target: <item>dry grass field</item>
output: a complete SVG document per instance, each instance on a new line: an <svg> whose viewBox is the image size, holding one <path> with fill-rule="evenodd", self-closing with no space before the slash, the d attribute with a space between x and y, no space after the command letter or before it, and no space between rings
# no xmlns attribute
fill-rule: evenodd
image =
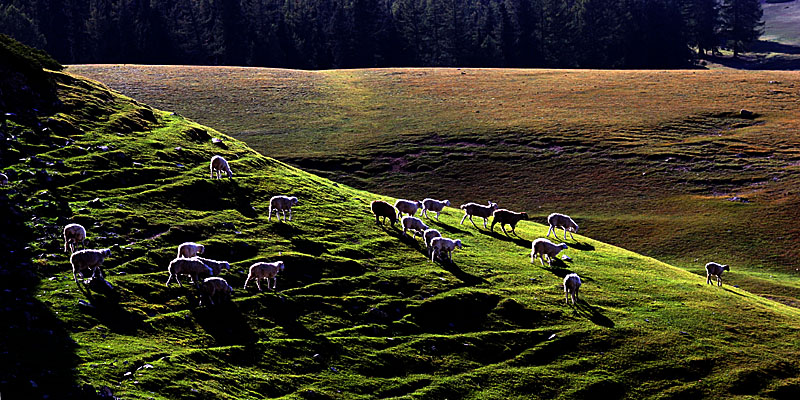
<svg viewBox="0 0 800 400"><path fill-rule="evenodd" d="M800 75L794 72L713 70L647 71L472 69L408 69L340 70L319 72L253 68L87 65L70 67L69 72L96 79L125 94L165 110L174 111L239 138L263 153L349 185L396 197L417 198L427 197L448 198L455 203L492 200L507 208L532 213L540 223L549 212L565 212L575 216L586 235L702 273L705 262L715 260L732 264L731 281L749 290L796 306L800 293L800 228ZM754 119L739 116L741 108L755 112Z"/></svg>

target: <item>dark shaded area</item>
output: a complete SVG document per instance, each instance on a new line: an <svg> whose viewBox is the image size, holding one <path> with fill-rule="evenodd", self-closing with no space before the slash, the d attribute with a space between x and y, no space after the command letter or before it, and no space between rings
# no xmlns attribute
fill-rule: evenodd
<svg viewBox="0 0 800 400"><path fill-rule="evenodd" d="M134 313L127 310L119 304L119 295L115 292L108 292L105 294L93 294L89 287L81 283L79 288L89 302L79 302L77 306L81 309L82 312L95 318L97 321L106 326L113 332L123 334L133 334L143 326L144 317L139 314ZM97 278L90 278L93 280Z"/></svg>
<svg viewBox="0 0 800 400"><path fill-rule="evenodd" d="M214 305L193 308L191 312L196 321L203 329L207 333L212 336L218 345L244 345L253 343L257 341L258 337L254 330L248 325L246 317L241 312L236 304L232 301L224 301Z"/></svg>
<svg viewBox="0 0 800 400"><path fill-rule="evenodd" d="M487 230L479 230L480 233L494 238L499 240L511 242L523 248L530 249L532 241L530 240L524 239L516 235L516 237L505 235L501 233Z"/></svg>
<svg viewBox="0 0 800 400"><path fill-rule="evenodd" d="M500 299L498 295L481 292L467 292L430 299L415 307L408 308L414 321L424 330L437 333L452 332L467 332L479 330L485 323L488 315L497 305Z"/></svg>
<svg viewBox="0 0 800 400"><path fill-rule="evenodd" d="M29 117L54 110L60 105L57 95L55 82L43 68L59 70L64 68L42 51L25 46L5 35L0 33L0 118L4 118L1 114L10 113L18 114L18 117Z"/></svg>
<svg viewBox="0 0 800 400"><path fill-rule="evenodd" d="M599 310L599 308L591 305L584 299L580 297L580 291L579 294L579 299L577 303L573 305L575 313L580 316L588 319L597 325L609 328L613 328L615 324L611 319L602 314Z"/></svg>
<svg viewBox="0 0 800 400"><path fill-rule="evenodd" d="M781 43L773 41L759 40L751 45L751 51L758 53L780 53L785 54L796 55L800 54L800 46Z"/></svg>

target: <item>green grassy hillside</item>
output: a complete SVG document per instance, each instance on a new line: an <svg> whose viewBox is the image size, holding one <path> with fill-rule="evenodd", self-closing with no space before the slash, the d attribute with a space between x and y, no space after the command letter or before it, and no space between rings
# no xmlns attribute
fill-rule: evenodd
<svg viewBox="0 0 800 400"><path fill-rule="evenodd" d="M4 302L8 323L3 332L2 394L14 398L87 398L86 393L105 385L124 399L397 398L590 398L600 393L609 398L760 398L795 398L800 392L800 311L731 286L709 286L695 274L578 234L564 253L573 260L548 267L529 263L530 240L547 233L541 224L522 222L516 238L459 223L460 210L448 209L434 227L466 244L454 253L454 264L431 263L418 239L402 238L397 228L377 226L367 207L371 200L385 198L324 179L262 155L234 139L170 113L153 109L106 90L100 84L53 72L62 106L56 115L10 116L2 128L7 139L2 166L13 182L2 190L4 201L18 220L18 238L28 238L4 260ZM165 287L166 267L179 243L189 240L206 244L206 257L231 261L232 269L221 274L236 288L234 302L216 307L197 307L198 293L188 285ZM113 249L103 268L116 291L109 295L76 288L59 234L63 225L77 221L89 230L90 247ZM278 291L262 293L242 288L247 266L258 260L284 260L287 269L278 276ZM292 222L267 222L267 198L287 193L299 197ZM578 307L565 306L560 281L570 271L582 275L584 282ZM209 180L207 162L214 153L227 157L235 174L234 180ZM223 138L223 145L212 144L211 137Z"/></svg>
<svg viewBox="0 0 800 400"><path fill-rule="evenodd" d="M358 188L404 198L445 197L457 204L490 199L505 207L530 212L541 223L551 211L573 214L587 235L698 272L710 259L731 264L736 272L729 279L743 288L796 306L800 297L800 231L794 227L800 215L800 135L800 75L776 71L630 71L446 69L347 70L315 72L245 68L121 66L71 66L70 71L96 78L126 93L231 133L262 153ZM755 119L739 117L741 108L755 112Z"/></svg>

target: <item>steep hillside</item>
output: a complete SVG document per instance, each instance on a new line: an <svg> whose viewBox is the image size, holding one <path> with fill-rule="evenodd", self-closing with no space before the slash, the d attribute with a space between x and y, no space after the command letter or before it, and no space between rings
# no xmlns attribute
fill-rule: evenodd
<svg viewBox="0 0 800 400"><path fill-rule="evenodd" d="M352 186L404 198L431 196L450 199L455 203L491 199L506 207L529 212L540 222L553 210L572 214L590 236L697 272L710 259L731 263L738 272L729 278L743 288L796 306L800 293L800 231L794 227L800 215L800 168L800 76L792 72L434 69L356 70L315 72L242 68L119 66L71 66L70 71L96 78L123 92L229 132L265 154ZM754 119L739 116L741 108L755 112Z"/></svg>
<svg viewBox="0 0 800 400"><path fill-rule="evenodd" d="M461 212L450 208L434 226L447 236L461 238L466 246L454 254L455 263L431 263L417 239L403 238L398 228L377 226L367 207L378 196L329 181L258 154L243 143L174 114L153 109L109 91L101 85L62 73L52 73L62 104L57 113L31 116L5 115L3 169L12 182L1 190L23 242L2 261L4 314L0 393L11 398L85 398L103 385L124 399L397 398L589 398L601 392L609 398L796 397L800 392L799 311L731 286L710 286L692 273L577 234L564 254L572 259L546 268L528 258L530 239L546 234L544 226L523 221L515 238L459 222ZM231 261L232 269L221 274L236 288L233 302L215 307L198 307L198 294L190 285L165 287L167 263L174 257L176 245L188 240L206 244L206 257ZM60 236L63 225L77 221L89 229L90 248L111 248L104 270L115 291L103 294L75 286ZM252 287L242 290L247 266L258 260L284 260L287 269L278 276L278 291L258 293ZM299 197L292 222L267 221L267 198L287 193ZM577 308L565 305L560 282L569 271L579 273L585 281ZM209 180L206 162L216 153L229 159L235 179Z"/></svg>

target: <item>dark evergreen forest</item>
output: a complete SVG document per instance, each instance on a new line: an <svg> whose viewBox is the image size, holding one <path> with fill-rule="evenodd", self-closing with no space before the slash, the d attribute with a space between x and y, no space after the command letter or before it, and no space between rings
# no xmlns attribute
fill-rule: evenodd
<svg viewBox="0 0 800 400"><path fill-rule="evenodd" d="M242 65L313 69L370 67L435 66L629 68L669 68L689 65L700 55L725 45L740 54L759 35L761 27L760 0L0 0L0 31L30 45L43 48L62 63L116 63Z"/></svg>

